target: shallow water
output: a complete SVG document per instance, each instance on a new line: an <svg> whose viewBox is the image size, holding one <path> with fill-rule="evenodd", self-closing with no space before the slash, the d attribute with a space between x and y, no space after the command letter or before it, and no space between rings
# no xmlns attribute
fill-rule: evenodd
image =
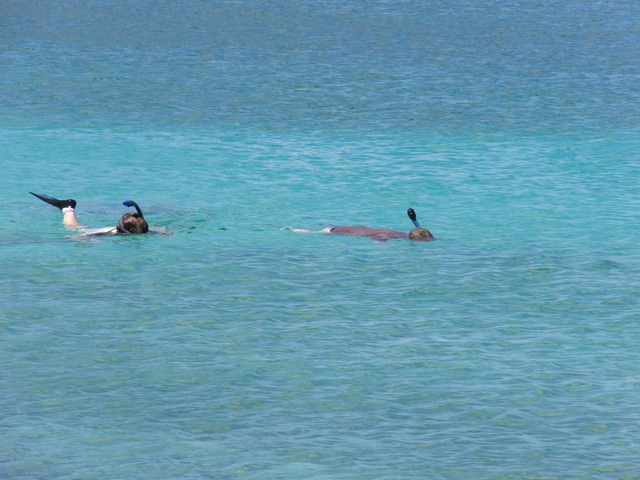
<svg viewBox="0 0 640 480"><path fill-rule="evenodd" d="M0 6L0 147L3 169L0 233L0 402L0 477L11 479L204 479L640 478L638 423L640 249L636 242L639 170L637 30L631 20L639 7L633 2L477 4L457 0L444 5L433 2L252 2L183 3L63 2L56 9L14 1ZM167 235L82 237L62 226L60 212L30 196L29 191L78 200L78 220L91 229L116 224L129 197L139 202L151 226L166 229ZM409 231L408 206L437 238L437 242L375 241L316 233L328 226L351 223Z"/></svg>

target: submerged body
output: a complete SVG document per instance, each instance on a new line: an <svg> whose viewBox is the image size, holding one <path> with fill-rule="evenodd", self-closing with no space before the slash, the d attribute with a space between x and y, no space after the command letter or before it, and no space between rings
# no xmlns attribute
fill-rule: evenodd
<svg viewBox="0 0 640 480"><path fill-rule="evenodd" d="M408 239L418 241L434 240L434 238L430 231L421 227L414 228L408 233L394 230L379 228L374 228L363 226L338 226L329 229L329 233L347 236L359 236L371 238L380 241L385 241L391 239Z"/></svg>
<svg viewBox="0 0 640 480"><path fill-rule="evenodd" d="M391 239L408 239L418 241L422 241L433 240L434 238L430 231L419 226L414 209L408 209L407 214L416 227L408 233L395 230L380 228L373 228L365 226L338 226L327 229L329 233L347 236L358 236L371 238L378 241L385 241Z"/></svg>
<svg viewBox="0 0 640 480"><path fill-rule="evenodd" d="M357 236L368 237L373 239L382 241L392 239L408 238L408 234L405 232L388 229L378 228L373 228L365 226L337 226L329 229L330 233L346 236Z"/></svg>

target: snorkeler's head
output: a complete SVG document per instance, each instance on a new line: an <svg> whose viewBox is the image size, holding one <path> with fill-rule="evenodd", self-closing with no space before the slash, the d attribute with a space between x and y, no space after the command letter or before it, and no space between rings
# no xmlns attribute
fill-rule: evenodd
<svg viewBox="0 0 640 480"><path fill-rule="evenodd" d="M433 240L434 238L430 231L424 228L420 227L421 228L414 228L409 232L408 237L410 240L423 241Z"/></svg>

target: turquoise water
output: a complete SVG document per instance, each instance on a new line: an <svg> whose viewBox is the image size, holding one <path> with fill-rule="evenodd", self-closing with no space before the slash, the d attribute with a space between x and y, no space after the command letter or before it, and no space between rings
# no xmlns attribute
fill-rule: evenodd
<svg viewBox="0 0 640 480"><path fill-rule="evenodd" d="M0 234L0 479L493 479L640 478L640 314L640 250L637 240L640 157L640 66L637 61L639 4L632 2L417 2L196 2L67 1L59 3L6 1L0 7L0 156L3 166ZM80 238L62 225L60 212L30 196L29 191L78 200L78 219L88 227L112 226L125 211L122 200L136 199L152 226L166 228L167 235ZM326 226L352 223L409 231L408 206L439 240L425 244L316 234Z"/></svg>

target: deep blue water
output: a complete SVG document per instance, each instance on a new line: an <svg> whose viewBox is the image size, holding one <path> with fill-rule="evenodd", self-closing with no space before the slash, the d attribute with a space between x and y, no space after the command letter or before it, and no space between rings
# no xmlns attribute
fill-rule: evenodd
<svg viewBox="0 0 640 480"><path fill-rule="evenodd" d="M114 1L4 2L0 5L0 213L0 479L495 479L640 479L640 313L640 249L637 243L640 154L639 4L635 2L385 2L196 2ZM82 238L62 225L60 212L29 195L29 191L78 200L78 219L87 227L113 226L126 210L121 201L135 198L150 224L166 234ZM316 234L331 224L361 224L409 231L408 206L439 240L429 244Z"/></svg>

